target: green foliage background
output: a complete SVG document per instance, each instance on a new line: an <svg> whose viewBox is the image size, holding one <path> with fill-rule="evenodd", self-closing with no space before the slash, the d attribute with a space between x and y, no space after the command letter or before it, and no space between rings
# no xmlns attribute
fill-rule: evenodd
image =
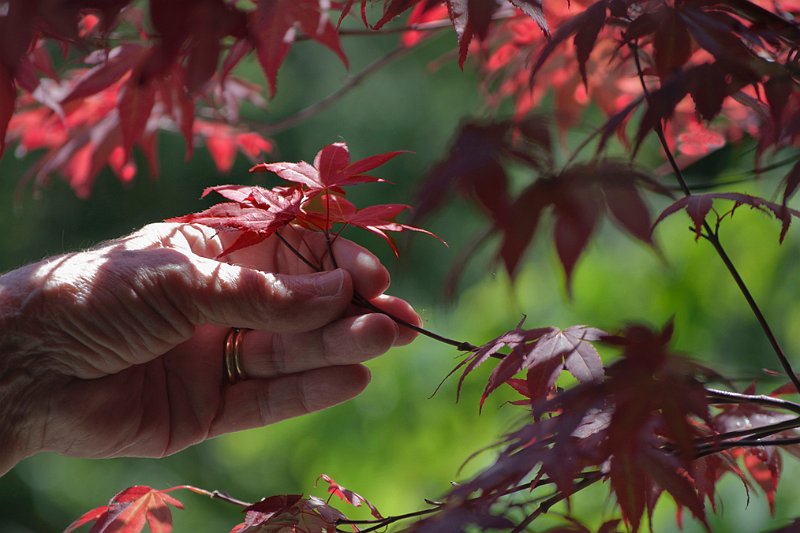
<svg viewBox="0 0 800 533"><path fill-rule="evenodd" d="M28 459L0 480L0 531L7 533L58 531L87 509L104 504L117 491L138 483L163 488L181 483L222 490L249 501L280 493L304 492L324 496L324 487L314 487L315 477L324 472L373 501L384 514L398 514L424 507L423 498L435 498L447 491L450 481L464 478L492 461L493 451L483 452L458 470L471 453L488 445L525 416L525 409L503 404L514 396L508 391L497 392L479 417L477 404L487 371L468 379L459 404L455 403L454 379L447 382L434 397L428 398L457 360L455 351L424 338L370 363L374 382L360 398L336 408L266 428L220 437L165 459L82 460L45 454ZM473 238L483 219L472 207L455 200L427 226L452 244L448 249L422 237L401 241L402 258L397 262L382 243L356 234L350 236L377 250L393 272L392 292L409 300L419 309L427 327L451 337L481 343L514 326L525 313L528 326L588 324L613 330L631 321L659 326L675 318L677 348L704 360L725 374L745 379L762 376L761 367L778 368L748 308L709 246L694 240L680 214L656 231L660 254L631 241L606 224L577 268L572 299L567 298L546 223L518 280L513 285L485 250L472 262L456 303L444 304L440 295L444 277L463 245ZM368 79L327 112L277 136L275 160L309 160L321 146L341 139L348 143L355 158L400 148L415 151L390 163L382 174L395 185L370 185L353 193L357 202L411 202L416 185L444 151L462 119L486 114L473 73L460 73L451 57L432 70L430 64L452 50L455 37L447 32ZM35 153L19 161L9 153L0 162L1 269L7 270L45 256L81 248L126 233L147 223L199 209L208 204L196 200L205 186L223 183L252 183L247 161L240 157L230 176L217 175L207 151L198 149L191 161L184 161L182 139L168 133L160 138L162 173L157 181L141 174L126 188L105 170L89 200L78 200L64 183L55 180L35 197L29 189L17 190L20 179ZM778 224L744 208L723 227L723 240L790 354L800 353L800 285L796 268L800 238L793 230L782 247L778 246ZM246 115L254 121L273 121L320 99L341 85L347 74L332 55L310 43L297 44L281 74L279 93L266 112L252 110ZM711 519L716 531L753 531L791 519L800 490L794 480L799 471L789 456L773 523L763 497L753 497L748 508L742 484L731 478L723 485L720 515ZM177 493L187 510L174 512L176 531L226 531L242 517L235 508L188 493ZM394 47L397 37L352 38L344 44L356 72ZM614 508L602 486L573 499L577 515L596 525L611 515ZM752 153L743 149L714 154L715 164L699 165L693 178L706 183L717 166L727 173L752 168ZM655 530L674 530L674 505L666 501L657 510ZM776 176L766 175L754 190L769 196L777 185ZM640 162L661 165L656 145L646 145ZM599 123L600 116L589 115L584 128L569 135L572 140ZM701 530L687 518L686 532ZM244 73L259 80L254 64Z"/></svg>

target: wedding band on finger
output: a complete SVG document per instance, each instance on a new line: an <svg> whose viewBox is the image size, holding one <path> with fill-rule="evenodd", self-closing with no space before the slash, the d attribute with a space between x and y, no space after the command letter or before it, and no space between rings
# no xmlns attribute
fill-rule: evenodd
<svg viewBox="0 0 800 533"><path fill-rule="evenodd" d="M223 348L223 368L224 374L229 384L235 384L248 378L241 367L241 347L244 334L250 330L246 329L233 327L229 331L224 339Z"/></svg>

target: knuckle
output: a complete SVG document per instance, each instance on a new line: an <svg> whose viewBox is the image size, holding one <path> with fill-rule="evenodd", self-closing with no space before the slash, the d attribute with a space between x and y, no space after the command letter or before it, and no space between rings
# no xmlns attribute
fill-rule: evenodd
<svg viewBox="0 0 800 533"><path fill-rule="evenodd" d="M258 412L258 420L262 426L270 424L275 421L271 394L273 386L270 382L264 387L258 387L256 390L256 404Z"/></svg>

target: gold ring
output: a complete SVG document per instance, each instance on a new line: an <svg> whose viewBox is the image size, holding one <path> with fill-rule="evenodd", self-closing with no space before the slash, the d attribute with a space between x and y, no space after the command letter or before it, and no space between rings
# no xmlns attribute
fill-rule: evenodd
<svg viewBox="0 0 800 533"><path fill-rule="evenodd" d="M224 374L229 384L235 384L248 378L242 368L240 358L242 340L247 329L233 327L229 331L224 339L223 348L223 366Z"/></svg>

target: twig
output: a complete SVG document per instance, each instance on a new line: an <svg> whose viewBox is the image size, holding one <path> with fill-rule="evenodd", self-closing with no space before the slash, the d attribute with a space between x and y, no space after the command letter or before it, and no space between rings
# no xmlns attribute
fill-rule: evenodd
<svg viewBox="0 0 800 533"><path fill-rule="evenodd" d="M306 120L313 117L329 108L355 88L368 77L393 61L409 53L413 48L400 46L369 65L360 72L346 79L343 85L335 91L295 113L279 121L254 127L261 133L267 135L273 135L293 127Z"/></svg>
<svg viewBox="0 0 800 533"><path fill-rule="evenodd" d="M728 173L717 177L717 181L706 183L695 184L691 186L693 191L703 190L707 190L723 186L736 185L753 181L753 175L778 169L791 164L795 163L800 160L800 156L793 156L775 162L765 166L751 169L745 171ZM683 190L678 186L667 186L672 190Z"/></svg>
<svg viewBox="0 0 800 533"><path fill-rule="evenodd" d="M237 499L222 491L216 490L209 491L201 488L189 485L180 485L161 492L169 492L173 490L185 489L198 494L206 496L212 499L216 499L224 501L243 508L251 507L254 504L252 503Z"/></svg>
<svg viewBox="0 0 800 533"><path fill-rule="evenodd" d="M526 529L534 520L543 514L547 513L550 508L554 505L565 499L569 496L589 486L602 478L598 471L598 475L587 477L573 486L572 491L568 494L559 491L558 493L541 503L534 512L530 514L513 529L511 533L520 533Z"/></svg>
<svg viewBox="0 0 800 533"><path fill-rule="evenodd" d="M371 302L359 294L355 294L353 301L356 305L367 309L374 312L384 314L400 325L408 328L435 340L455 347L460 351L472 352L480 348L468 342L451 339L438 334L416 325L412 324L381 309L376 306Z"/></svg>
<svg viewBox="0 0 800 533"><path fill-rule="evenodd" d="M800 404L790 401L765 395L752 395L726 391L722 390L707 388L710 400L721 400L727 403L751 403L755 404L766 405L780 409L785 409L800 414Z"/></svg>
<svg viewBox="0 0 800 533"><path fill-rule="evenodd" d="M343 37L350 36L372 36L388 34L404 33L410 31L434 31L447 28L453 26L453 22L448 18L445 19L407 25L398 27L384 28L377 30L366 29L362 30L339 30L339 35ZM492 20L497 21L505 20L513 18L521 18L512 8L499 11L493 15ZM304 36L300 36L295 40L308 39Z"/></svg>
<svg viewBox="0 0 800 533"><path fill-rule="evenodd" d="M360 533L367 533L388 527L391 524L401 520L422 516L438 511L442 508L439 506L421 510L375 520L341 520L337 521L337 524L376 524L368 528L359 530ZM336 531L348 532L345 530L337 528Z"/></svg>
<svg viewBox="0 0 800 533"><path fill-rule="evenodd" d="M475 351L480 348L468 342L448 338L406 321L390 313L379 308L357 292L354 292L353 301L354 304L374 312L384 314L397 324L404 327L411 329L421 334L438 341L455 347L460 351ZM312 263L284 237L279 232L275 232L277 236L286 247L305 264L311 268L316 272L322 271L322 268ZM332 241L327 238L328 245L332 247ZM332 250L329 249L332 258Z"/></svg>
<svg viewBox="0 0 800 533"><path fill-rule="evenodd" d="M717 444L723 441L740 437L761 438L775 433L800 427L800 418L792 418L792 419L765 426L749 428L711 435L696 439L695 442L699 448L708 444Z"/></svg>
<svg viewBox="0 0 800 533"><path fill-rule="evenodd" d="M337 521L337 524L351 524L356 525L367 524L371 524L374 526L367 529L360 530L361 533L365 533L386 527L395 522L405 519L412 518L439 511L447 504L444 503L427 501L430 503L437 503L434 507L404 514L387 517L380 519L357 520L343 519ZM532 490L531 483L526 482L507 489L493 496L497 498L519 492ZM590 479L593 480L599 479L603 474L599 471L589 471L580 473L581 480L575 487L576 490L580 490L580 485ZM549 477L538 480L534 488L555 483ZM482 500L484 496L463 500L459 505L468 505ZM338 529L336 531L348 531ZM549 506L553 506L552 502ZM548 502L543 502L543 505Z"/></svg>
<svg viewBox="0 0 800 533"><path fill-rule="evenodd" d="M784 446L789 445L800 444L800 436L787 438L766 440L756 439L746 439L730 442L720 443L714 447L700 452L695 457L695 459L721 452L730 449L742 447Z"/></svg>
<svg viewBox="0 0 800 533"><path fill-rule="evenodd" d="M800 392L800 381L786 355L750 291L722 245L717 232L704 220L703 225L706 232L704 236L711 244L726 267L747 302L773 349L781 365L796 389ZM657 121L653 128L658 138L667 159L683 192L687 197L693 195L668 145L661 123ZM639 56L637 44L629 43L645 98L650 105L650 95L644 80L644 75Z"/></svg>
<svg viewBox="0 0 800 533"><path fill-rule="evenodd" d="M276 231L275 234L288 249L305 264L317 272L323 271L318 265L316 265L309 260L292 245L286 238L282 236L280 232Z"/></svg>

